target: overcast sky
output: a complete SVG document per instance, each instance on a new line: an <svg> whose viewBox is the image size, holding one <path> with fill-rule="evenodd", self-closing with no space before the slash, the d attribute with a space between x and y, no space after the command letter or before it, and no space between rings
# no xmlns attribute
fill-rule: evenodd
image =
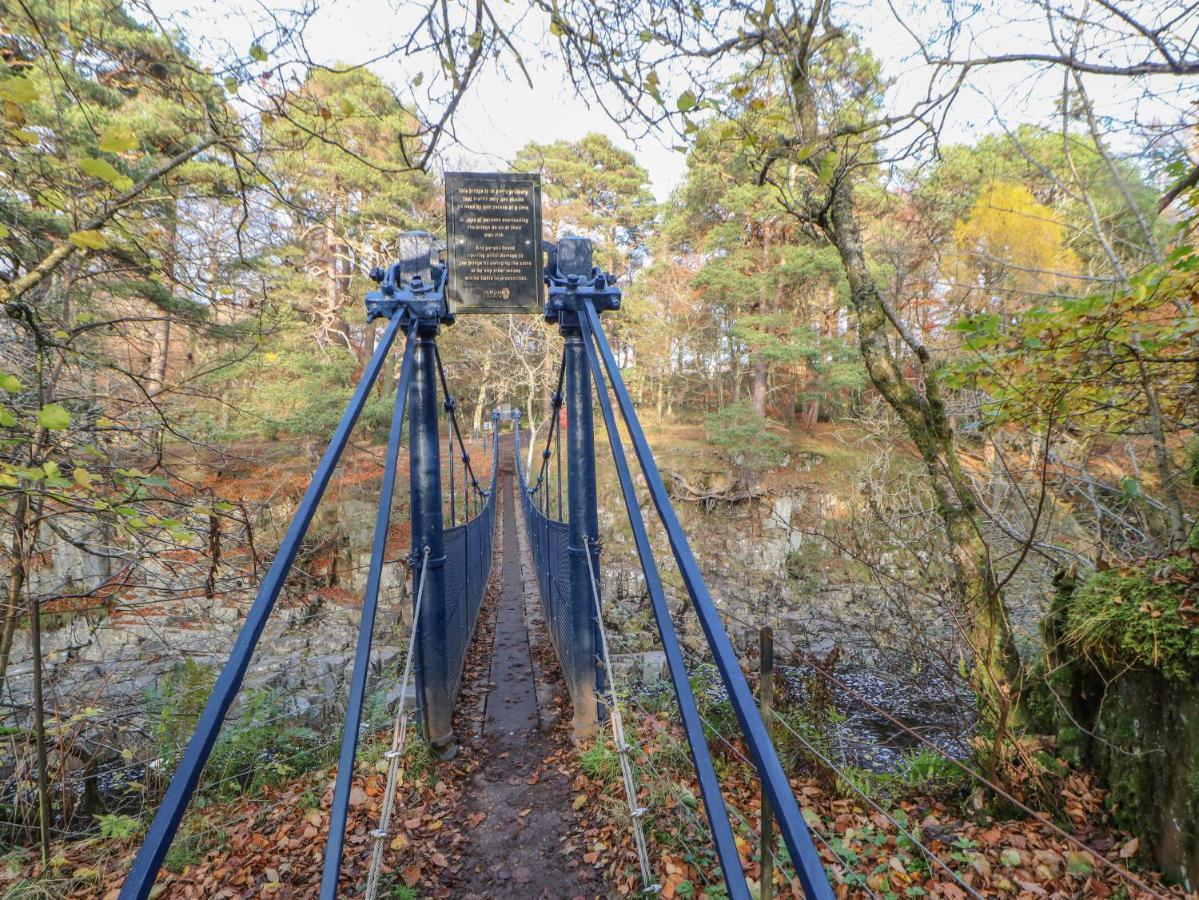
<svg viewBox="0 0 1199 900"><path fill-rule="evenodd" d="M527 141L574 140L591 131L606 131L617 144L631 150L650 174L655 194L663 200L682 175L686 161L673 134L653 134L631 140L610 124L603 111L574 96L561 61L544 51L557 45L544 31L544 16L524 12L528 7L518 1L497 6L497 14L512 15L512 38L535 82L531 89L519 72L500 72L491 67L476 82L454 115L454 139L442 147L441 161L448 168L500 171ZM970 141L997 128L995 112L998 108L1009 123L1050 119L1061 87L1060 78L1015 66L980 71L956 102L944 138L953 142ZM322 4L305 30L305 45L312 58L329 64L366 59L388 46L402 32L406 11L419 7L385 0L335 0ZM210 65L246 51L263 22L263 6L256 0L147 0L159 17L185 30L196 54ZM847 0L835 7L841 19L862 29L865 43L883 62L885 72L897 80L889 101L896 110L924 91L927 72L916 54L914 40L885 3ZM1111 116L1112 141L1121 141L1119 120L1175 117L1177 107L1194 98L1181 95L1179 80L1162 80L1165 96L1154 109L1144 109L1142 85L1097 78L1091 86L1101 113ZM972 41L992 53L1028 48L1045 25L1037 18L1013 22L1009 17L980 14L970 25ZM433 68L430 60L392 58L371 66L405 96L405 86L417 72ZM939 4L916 5L905 25L923 35L942 24Z"/></svg>

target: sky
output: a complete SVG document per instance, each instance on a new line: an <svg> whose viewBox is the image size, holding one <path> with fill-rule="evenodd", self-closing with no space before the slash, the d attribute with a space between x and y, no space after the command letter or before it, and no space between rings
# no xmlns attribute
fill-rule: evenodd
<svg viewBox="0 0 1199 900"><path fill-rule="evenodd" d="M441 149L440 162L446 169L501 170L527 141L575 140L592 131L606 132L616 144L634 152L638 162L648 170L655 195L664 200L685 173L685 155L674 148L678 138L671 134L626 135L610 123L602 109L573 94L563 62L543 50L556 44L545 32L544 20L518 1L492 5L511 27L511 38L534 80L531 88L513 66L486 69L453 116L454 135ZM977 71L969 86L956 100L943 137L950 142L967 142L998 129L996 110L1009 122L1050 120L1061 89L1060 77L1046 77L1029 67L1010 66ZM370 58L395 40L420 4L389 0L332 0L319 5L304 31L304 45L312 58L330 65ZM868 0L846 0L835 8L841 17L862 30L865 44L881 59L885 72L896 80L889 98L890 109L902 109L924 91L928 75L909 31L923 35L942 25L943 9L936 3L911 6L907 20L900 23L889 4ZM194 53L211 65L245 52L263 28L267 8L258 0L146 0L159 18L185 30ZM1177 117L1177 109L1195 96L1179 94L1179 81L1163 81L1160 108L1143 108L1144 85L1099 78L1091 88L1114 143L1121 141L1121 120ZM1008 16L980 15L968 24L968 42L994 53L1029 47L1030 40L1046 41L1039 19L1013 20ZM400 88L401 97L416 73L436 69L431 59L393 57L372 66L381 77Z"/></svg>

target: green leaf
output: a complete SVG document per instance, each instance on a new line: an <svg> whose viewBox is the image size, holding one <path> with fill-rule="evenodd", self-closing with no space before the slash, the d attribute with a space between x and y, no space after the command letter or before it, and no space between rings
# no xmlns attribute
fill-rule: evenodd
<svg viewBox="0 0 1199 900"><path fill-rule="evenodd" d="M412 81L412 87L419 87L423 82L424 76L423 72L418 72Z"/></svg>
<svg viewBox="0 0 1199 900"><path fill-rule="evenodd" d="M678 110L682 112L686 112L692 109L696 106L696 97L689 89L679 96L676 103Z"/></svg>
<svg viewBox="0 0 1199 900"><path fill-rule="evenodd" d="M831 150L822 156L819 166L818 178L822 184L828 185L832 183L839 160L839 155Z"/></svg>
<svg viewBox="0 0 1199 900"><path fill-rule="evenodd" d="M99 230L86 230L84 231L72 232L69 237L72 244L82 249L102 250L108 247L108 242Z"/></svg>
<svg viewBox="0 0 1199 900"><path fill-rule="evenodd" d="M9 237L11 233L9 229L4 225L0 222L0 239Z"/></svg>
<svg viewBox="0 0 1199 900"><path fill-rule="evenodd" d="M7 427L13 427L16 423L16 419L12 412L10 411L2 405L0 405L0 426Z"/></svg>
<svg viewBox="0 0 1199 900"><path fill-rule="evenodd" d="M19 392L21 385L19 378L11 373L0 374L0 388L8 393L13 394Z"/></svg>
<svg viewBox="0 0 1199 900"><path fill-rule="evenodd" d="M342 114L348 116L353 114L356 110L354 104L348 99L342 98L339 103L339 109Z"/></svg>
<svg viewBox="0 0 1199 900"><path fill-rule="evenodd" d="M1067 857L1067 874L1086 876L1093 873L1094 868L1087 856L1081 852L1070 853Z"/></svg>
<svg viewBox="0 0 1199 900"><path fill-rule="evenodd" d="M19 76L0 79L0 99L21 105L26 105L34 101L38 95L37 89L29 79Z"/></svg>
<svg viewBox="0 0 1199 900"><path fill-rule="evenodd" d="M255 43L250 47L249 54L252 59L259 62L264 62L269 58L266 52L259 44Z"/></svg>
<svg viewBox="0 0 1199 900"><path fill-rule="evenodd" d="M132 179L122 173L106 160L89 157L79 161L79 167L87 173L108 183L118 190L125 190L132 186Z"/></svg>
<svg viewBox="0 0 1199 900"><path fill-rule="evenodd" d="M68 412L61 404L51 403L42 407L38 415L38 422L40 426L50 430L64 430L70 425L70 416Z"/></svg>
<svg viewBox="0 0 1199 900"><path fill-rule="evenodd" d="M138 139L135 133L128 127L117 125L110 125L102 132L99 142L99 149L105 152L114 153L120 153L134 150L138 145Z"/></svg>
<svg viewBox="0 0 1199 900"><path fill-rule="evenodd" d="M230 94L236 94L239 86L237 79L231 75L224 78L224 86L226 91Z"/></svg>

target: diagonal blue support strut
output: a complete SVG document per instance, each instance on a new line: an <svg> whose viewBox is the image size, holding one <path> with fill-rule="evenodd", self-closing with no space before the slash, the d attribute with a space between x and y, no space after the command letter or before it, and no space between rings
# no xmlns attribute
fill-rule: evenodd
<svg viewBox="0 0 1199 900"><path fill-rule="evenodd" d="M120 900L146 900L152 889L158 872L199 781L200 776L217 738L222 723L240 688L253 653L309 526L364 405L400 329L401 316L392 318L367 366L296 511L278 551L250 609L227 662L213 688L193 734L122 887Z"/></svg>
<svg viewBox="0 0 1199 900"><path fill-rule="evenodd" d="M586 323L583 324L584 344L595 384L612 454L630 523L667 662L718 858L730 897L739 900L750 896L728 815L679 643L669 611L660 575L641 511L605 381Z"/></svg>
<svg viewBox="0 0 1199 900"><path fill-rule="evenodd" d="M653 502L668 536L673 553L732 703L782 834L796 868L806 896L812 900L832 900L833 894L817 851L756 705L748 684L674 509L596 311L589 301L580 304L580 320L586 341L594 340L602 358Z"/></svg>
<svg viewBox="0 0 1199 900"><path fill-rule="evenodd" d="M337 891L352 781L376 614L390 522L400 445L408 391L412 373L414 340L411 333L407 339L394 403L370 560L363 598L363 605L353 670L349 691L325 852L320 893L321 900L335 900Z"/></svg>

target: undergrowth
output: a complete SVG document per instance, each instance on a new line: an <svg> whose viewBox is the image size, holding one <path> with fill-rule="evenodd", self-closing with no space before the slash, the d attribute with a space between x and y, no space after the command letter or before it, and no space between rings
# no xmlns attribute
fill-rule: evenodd
<svg viewBox="0 0 1199 900"><path fill-rule="evenodd" d="M1124 567L1094 573L1074 589L1066 607L1061 639L1066 648L1110 668L1141 666L1156 668L1168 679L1182 681L1193 677L1199 670L1199 616L1195 608L1195 598L1199 588L1199 577L1194 560L1188 557L1174 557L1133 567Z"/></svg>

